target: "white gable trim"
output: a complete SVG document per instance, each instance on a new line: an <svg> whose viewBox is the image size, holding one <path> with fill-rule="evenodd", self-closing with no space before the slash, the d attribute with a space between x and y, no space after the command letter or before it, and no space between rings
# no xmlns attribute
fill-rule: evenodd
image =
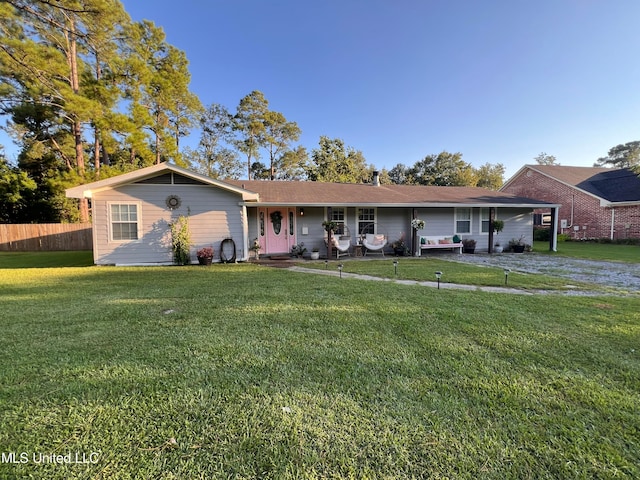
<svg viewBox="0 0 640 480"><path fill-rule="evenodd" d="M66 196L70 198L91 198L94 194L103 190L111 189L123 185L154 177L165 172L173 172L201 182L205 184L217 187L241 195L243 201L256 201L260 198L257 193L226 183L175 165L171 164L165 162L102 180L70 188L66 190Z"/></svg>

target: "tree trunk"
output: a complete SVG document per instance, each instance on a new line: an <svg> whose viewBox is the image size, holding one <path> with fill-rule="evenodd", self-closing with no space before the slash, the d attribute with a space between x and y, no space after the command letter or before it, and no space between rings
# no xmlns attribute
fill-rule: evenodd
<svg viewBox="0 0 640 480"><path fill-rule="evenodd" d="M90 218L89 217L89 207L88 200L87 198L84 198L80 199L79 209L80 213L80 221L83 223L88 223Z"/></svg>
<svg viewBox="0 0 640 480"><path fill-rule="evenodd" d="M98 126L94 124L94 163L95 175L96 179L100 179L100 155L101 151L100 144L100 131ZM101 79L101 70L99 56L97 52L95 54L95 67L96 81L99 83Z"/></svg>
<svg viewBox="0 0 640 480"><path fill-rule="evenodd" d="M94 166L96 180L100 178L100 149L99 130L97 126L94 129Z"/></svg>
<svg viewBox="0 0 640 480"><path fill-rule="evenodd" d="M75 94L79 94L79 81L77 57L77 44L75 36L75 24L74 20L71 16L69 19L69 31L66 35L68 45L67 58L70 70L70 86ZM85 173L84 148L82 141L82 124L75 114L72 129L75 145L76 161L76 167L79 175L83 178Z"/></svg>

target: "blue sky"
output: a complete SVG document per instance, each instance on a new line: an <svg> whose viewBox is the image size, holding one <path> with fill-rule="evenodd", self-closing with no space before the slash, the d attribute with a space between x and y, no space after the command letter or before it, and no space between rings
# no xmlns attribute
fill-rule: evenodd
<svg viewBox="0 0 640 480"><path fill-rule="evenodd" d="M147 19L164 28L168 42L187 52L192 76L191 87L205 105L220 103L234 111L240 99L253 90L263 91L272 108L298 124L303 132L300 142L310 151L317 146L320 135L342 138L346 144L362 151L368 162L379 168L390 168L400 162L410 166L427 155L444 150L463 153L463 159L474 165L503 163L508 177L542 151L556 156L560 164L590 166L614 145L640 139L640 40L637 24L640 6L638 0L420 0L327 0L311 2L296 0L124 0L125 8L134 20Z"/></svg>

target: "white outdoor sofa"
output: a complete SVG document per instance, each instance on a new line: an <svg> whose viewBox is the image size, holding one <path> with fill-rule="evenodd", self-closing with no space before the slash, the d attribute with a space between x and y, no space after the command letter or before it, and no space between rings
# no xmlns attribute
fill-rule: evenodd
<svg viewBox="0 0 640 480"><path fill-rule="evenodd" d="M456 235L444 236L439 235L437 236L419 236L420 251L434 249L450 249L454 251L457 249L461 255L463 246L461 240ZM461 241L455 242L453 237L456 237L455 240L459 240Z"/></svg>

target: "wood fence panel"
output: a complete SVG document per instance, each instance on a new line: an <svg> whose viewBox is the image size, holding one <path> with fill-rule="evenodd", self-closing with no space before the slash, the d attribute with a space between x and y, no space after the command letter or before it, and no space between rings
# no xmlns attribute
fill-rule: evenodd
<svg viewBox="0 0 640 480"><path fill-rule="evenodd" d="M0 251L49 251L72 250L92 250L92 224L0 224Z"/></svg>

